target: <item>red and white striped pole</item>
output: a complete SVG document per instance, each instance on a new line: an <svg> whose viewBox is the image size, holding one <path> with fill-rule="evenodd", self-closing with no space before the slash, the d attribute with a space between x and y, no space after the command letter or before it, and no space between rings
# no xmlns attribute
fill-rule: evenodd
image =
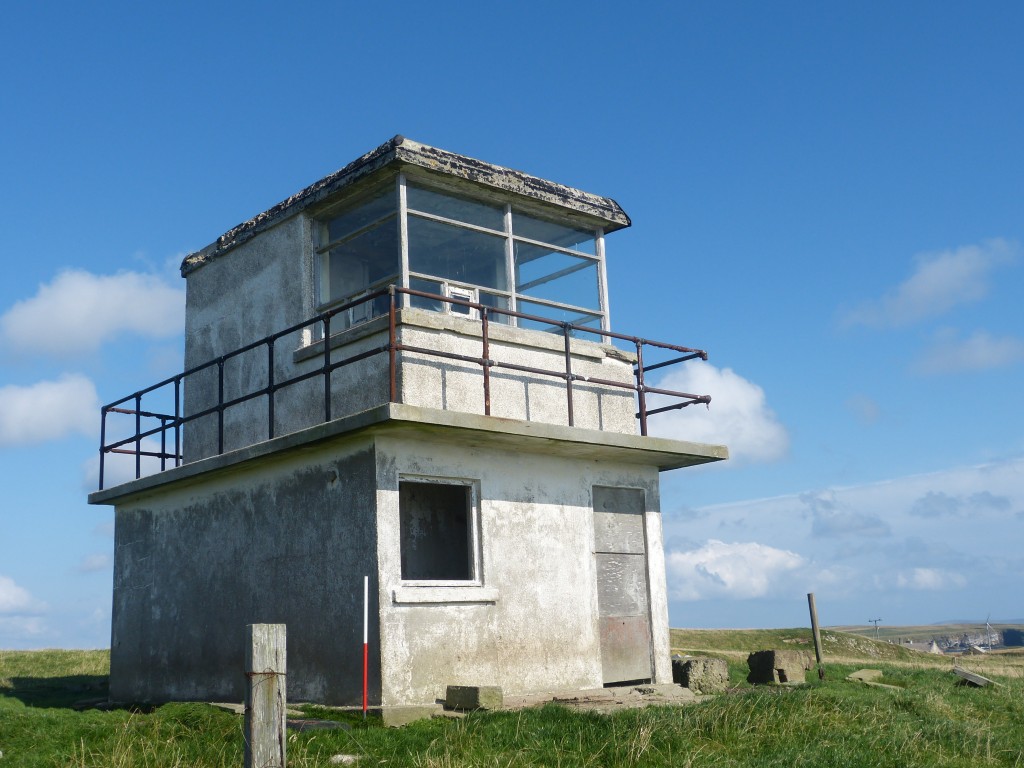
<svg viewBox="0 0 1024 768"><path fill-rule="evenodd" d="M364 576L364 601L363 644L363 694L362 703L364 721L367 717L368 703L368 576Z"/></svg>

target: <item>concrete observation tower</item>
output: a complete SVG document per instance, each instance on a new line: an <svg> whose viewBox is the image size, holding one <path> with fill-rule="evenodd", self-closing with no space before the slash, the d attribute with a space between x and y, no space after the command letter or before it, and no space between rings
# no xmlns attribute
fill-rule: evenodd
<svg viewBox="0 0 1024 768"><path fill-rule="evenodd" d="M725 447L647 436L647 421L663 410L707 402L709 398L652 387L668 365L681 365L704 352L620 334L610 327L604 239L631 222L615 201L397 137L186 256L180 269L187 282L185 372L103 407L100 488L89 501L116 507L110 696L119 701L241 700L245 683L241 672L246 624L283 622L288 628L288 691L290 699L357 705L362 696L363 578L369 576L369 697L375 707L434 703L449 685L497 685L510 695L642 681L671 682L666 584L659 496L659 472L728 458Z"/></svg>

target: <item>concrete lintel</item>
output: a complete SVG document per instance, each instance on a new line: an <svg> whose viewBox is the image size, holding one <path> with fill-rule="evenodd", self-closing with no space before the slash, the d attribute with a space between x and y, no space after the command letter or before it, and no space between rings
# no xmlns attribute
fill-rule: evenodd
<svg viewBox="0 0 1024 768"><path fill-rule="evenodd" d="M90 494L89 504L115 504L150 492L169 483L192 481L211 472L228 471L272 454L304 449L325 441L381 435L419 437L461 445L481 445L598 461L615 461L656 467L662 471L728 459L728 449L724 446L633 435L427 408L394 403L389 403L355 414L222 454L193 462Z"/></svg>

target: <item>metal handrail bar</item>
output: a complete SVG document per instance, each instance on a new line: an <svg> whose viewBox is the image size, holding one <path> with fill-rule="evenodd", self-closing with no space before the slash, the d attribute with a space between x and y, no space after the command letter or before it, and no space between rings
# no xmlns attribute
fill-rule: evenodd
<svg viewBox="0 0 1024 768"><path fill-rule="evenodd" d="M151 451L144 451L139 452L144 456L149 456L157 458L174 458L173 454ZM129 455L136 455L136 451L119 448L113 448L108 446L107 452Z"/></svg>
<svg viewBox="0 0 1024 768"><path fill-rule="evenodd" d="M480 365L483 371L485 414L490 415L490 368L498 368L551 377L565 381L569 426L573 425L573 384L578 381L634 391L639 398L640 434L647 435L646 416L710 401L710 397L647 386L644 380L645 373L696 358L707 359L706 351L642 338L466 300L389 285L322 312L313 317L186 370L102 407L100 458L100 490L104 480L104 456L108 453L136 455L136 478L141 476L141 456L161 459L161 471L166 468L166 460L174 458L175 466L181 465L180 428L185 424L216 414L218 423L218 453L224 452L224 415L226 410L259 397L268 397L268 437L274 438L275 394L280 390L320 376L324 377L324 421L331 420L331 373L338 369L385 352L389 353L390 401L399 402L396 382L397 352L409 352ZM481 319L482 356L467 355L400 343L397 338L398 299L400 295L415 296L477 310ZM564 340L565 371L545 369L491 359L489 323L495 314L535 322L561 330ZM336 361L331 359L331 319L338 314L385 296L389 297L388 343ZM575 332L628 341L636 346L637 356L634 365L635 385L573 373L571 341ZM323 365L279 382L274 376L275 342L312 326L323 326ZM224 367L226 362L263 346L267 346L267 385L228 400L224 399ZM187 415L181 413L181 386L184 380L215 367L218 371L217 404ZM108 412L135 416L135 435L106 444L106 419ZM174 388L175 415L142 410L142 397L172 384ZM645 346L679 352L683 356L644 367L642 351ZM648 410L645 403L647 393L684 398L683 402ZM161 451L142 450L142 440L160 433ZM139 420L144 417L160 419L160 426L143 431ZM166 431L174 429L174 453L167 452ZM134 400L134 410L118 407ZM134 450L121 448L134 443Z"/></svg>
<svg viewBox="0 0 1024 768"><path fill-rule="evenodd" d="M655 364L645 366L645 371L648 373L658 369L688 361L694 359L702 359L706 360L706 352L703 355L698 352L694 352L694 353L675 358Z"/></svg>

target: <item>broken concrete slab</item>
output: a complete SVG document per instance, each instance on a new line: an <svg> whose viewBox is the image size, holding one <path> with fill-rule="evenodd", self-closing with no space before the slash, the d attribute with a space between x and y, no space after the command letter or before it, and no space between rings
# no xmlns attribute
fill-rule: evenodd
<svg viewBox="0 0 1024 768"><path fill-rule="evenodd" d="M901 687L878 682L883 676L883 671L875 669L862 669L848 675L846 679L852 681L861 683L873 687L898 691L905 690Z"/></svg>
<svg viewBox="0 0 1024 768"><path fill-rule="evenodd" d="M423 719L427 719L439 714L443 711L440 705L436 705L383 706L380 711L383 723L386 727L400 727L412 722Z"/></svg>
<svg viewBox="0 0 1024 768"><path fill-rule="evenodd" d="M959 667L954 667L953 672L962 679L958 682L962 685L969 685L977 687L985 687L989 685L994 685L998 686L999 684L992 680Z"/></svg>
<svg viewBox="0 0 1024 768"><path fill-rule="evenodd" d="M450 709L461 710L473 710L480 709L487 710L500 709L503 704L502 688L498 686L477 686L449 685L446 689L445 706Z"/></svg>
<svg viewBox="0 0 1024 768"><path fill-rule="evenodd" d="M881 670L871 669L862 669L848 675L847 678L849 680L862 682L875 681L881 678L883 674Z"/></svg>
<svg viewBox="0 0 1024 768"><path fill-rule="evenodd" d="M690 657L672 659L673 679L675 683L698 694L711 694L724 693L728 686L729 676L728 664L725 660L706 657Z"/></svg>
<svg viewBox="0 0 1024 768"><path fill-rule="evenodd" d="M750 654L747 661L750 672L746 680L752 684L801 684L806 682L806 671L812 667L811 657L807 654L799 651L779 650L762 650Z"/></svg>
<svg viewBox="0 0 1024 768"><path fill-rule="evenodd" d="M606 688L590 689L555 694L547 700L572 708L595 712L610 712L622 709L642 708L649 706L676 706L694 702L698 699L692 691L674 684L643 684L635 686L615 686Z"/></svg>

